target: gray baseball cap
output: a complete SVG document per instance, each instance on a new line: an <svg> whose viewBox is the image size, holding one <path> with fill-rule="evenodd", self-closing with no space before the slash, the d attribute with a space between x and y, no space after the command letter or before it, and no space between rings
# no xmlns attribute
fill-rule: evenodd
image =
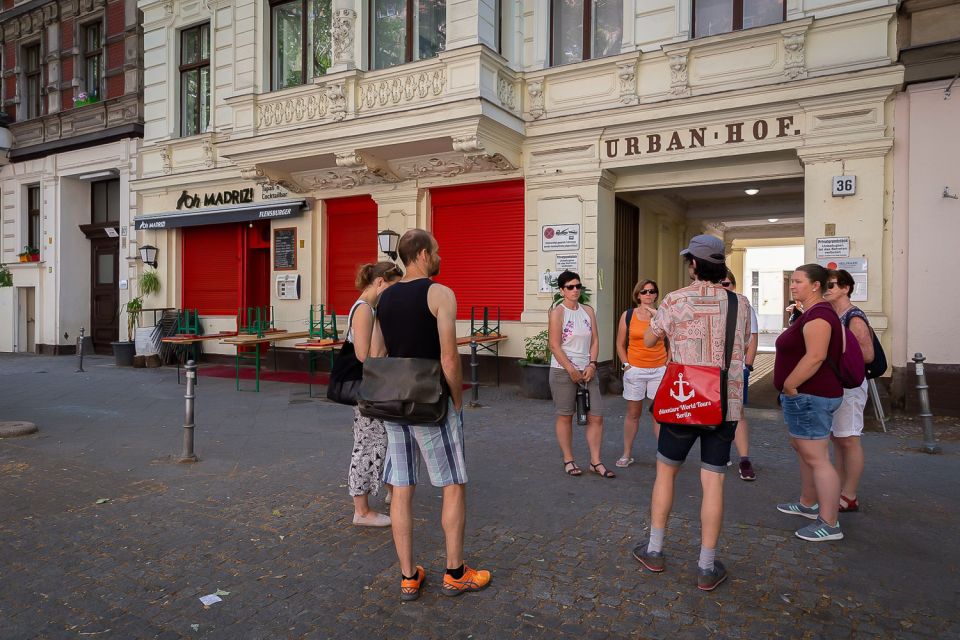
<svg viewBox="0 0 960 640"><path fill-rule="evenodd" d="M691 239L688 247L679 253L682 257L689 255L702 260L716 264L723 264L725 261L723 241L714 236L705 234L696 236Z"/></svg>

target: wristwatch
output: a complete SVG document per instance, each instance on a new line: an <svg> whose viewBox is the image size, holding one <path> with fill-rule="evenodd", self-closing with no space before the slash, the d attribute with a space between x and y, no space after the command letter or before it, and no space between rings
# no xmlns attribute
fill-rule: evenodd
<svg viewBox="0 0 960 640"><path fill-rule="evenodd" d="M747 370L751 372L753 372L753 365L745 364L744 367Z"/></svg>
<svg viewBox="0 0 960 640"><path fill-rule="evenodd" d="M628 363L624 362L623 364L622 362L622 370L625 371L633 366Z"/></svg>

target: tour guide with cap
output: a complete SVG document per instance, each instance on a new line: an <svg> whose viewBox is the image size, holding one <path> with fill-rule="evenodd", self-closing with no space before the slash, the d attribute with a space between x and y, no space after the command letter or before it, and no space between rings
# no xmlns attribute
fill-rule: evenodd
<svg viewBox="0 0 960 640"><path fill-rule="evenodd" d="M744 352L750 333L750 316L746 297L736 294L738 305L732 353L728 377L726 422L714 430L663 424L658 437L657 471L651 503L651 531L649 541L633 549L633 556L649 571L656 573L666 570L663 549L665 529L673 500L675 480L680 468L696 440L700 439L702 498L702 536L698 572L698 588L710 592L726 578L726 569L715 558L723 511L723 481L737 424L742 410ZM723 241L711 235L698 235L681 254L685 258L692 284L666 295L644 335L644 342L648 347L665 337L670 341L672 361L687 365L724 366L724 346L729 293L719 284L727 274ZM689 389L673 389L676 395L688 395Z"/></svg>

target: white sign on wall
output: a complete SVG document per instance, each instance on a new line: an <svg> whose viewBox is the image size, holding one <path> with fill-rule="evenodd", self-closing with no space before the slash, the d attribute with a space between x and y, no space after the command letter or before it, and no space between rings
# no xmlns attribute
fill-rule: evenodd
<svg viewBox="0 0 960 640"><path fill-rule="evenodd" d="M561 225L557 225L543 225L541 238L542 242L542 251L555 251L569 249L580 249L580 224L569 224Z"/></svg>
<svg viewBox="0 0 960 640"><path fill-rule="evenodd" d="M845 175L843 176L834 176L832 179L832 195L835 197L842 197L855 195L856 191L856 175Z"/></svg>
<svg viewBox="0 0 960 640"><path fill-rule="evenodd" d="M554 290L553 283L562 271L553 271L547 270L542 273L539 284L539 293L552 293Z"/></svg>
<svg viewBox="0 0 960 640"><path fill-rule="evenodd" d="M854 290L851 293L851 301L857 302L858 301L862 302L868 300L867 292L868 278L868 274L864 272L865 273L850 273L855 282Z"/></svg>
<svg viewBox="0 0 960 640"><path fill-rule="evenodd" d="M567 270L576 272L579 268L579 254L556 254L555 258L556 264L556 271L561 272Z"/></svg>
<svg viewBox="0 0 960 640"><path fill-rule="evenodd" d="M853 257L851 258L821 259L817 262L828 269L845 270L851 274L858 273L866 273L868 269L868 262L866 257Z"/></svg>
<svg viewBox="0 0 960 640"><path fill-rule="evenodd" d="M849 256L850 252L850 237L821 237L816 240L817 259L832 258L845 258Z"/></svg>

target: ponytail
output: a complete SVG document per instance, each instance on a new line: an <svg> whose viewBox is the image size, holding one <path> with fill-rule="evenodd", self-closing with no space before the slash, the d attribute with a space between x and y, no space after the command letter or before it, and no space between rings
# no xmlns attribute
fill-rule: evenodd
<svg viewBox="0 0 960 640"><path fill-rule="evenodd" d="M361 265L358 270L355 281L355 287L359 290L365 289L373 283L378 278L382 278L388 282L392 282L398 279L403 275L398 265L393 262L387 261L382 261L375 263L369 263Z"/></svg>

